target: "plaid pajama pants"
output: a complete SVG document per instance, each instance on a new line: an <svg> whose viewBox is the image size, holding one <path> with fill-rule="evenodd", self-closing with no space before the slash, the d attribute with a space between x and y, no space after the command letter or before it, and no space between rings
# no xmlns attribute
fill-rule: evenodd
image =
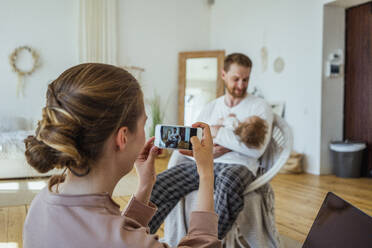
<svg viewBox="0 0 372 248"><path fill-rule="evenodd" d="M243 193L246 186L252 182L255 178L251 171L246 167L241 165L233 164L214 163L215 189L214 195L215 203L215 212L219 215L218 232L219 239L223 239L232 226L244 205L244 200ZM155 233L171 210L175 207L179 200L191 192L198 189L199 185L199 177L195 162L191 160L180 163L158 175L151 196L151 202L157 205L158 210L152 219L149 225L151 233Z"/></svg>

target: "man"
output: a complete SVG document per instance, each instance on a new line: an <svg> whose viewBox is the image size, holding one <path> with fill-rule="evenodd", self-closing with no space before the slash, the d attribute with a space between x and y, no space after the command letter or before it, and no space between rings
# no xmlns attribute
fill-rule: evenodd
<svg viewBox="0 0 372 248"><path fill-rule="evenodd" d="M261 98L256 97L247 93L248 85L252 67L252 61L244 54L235 53L226 57L223 70L221 76L225 84L226 91L225 95L209 103L202 111L197 120L211 125L212 136L214 136L214 151L215 163L234 163L247 166L255 176L258 166L257 160L262 155L266 148L271 136L271 129L273 118L273 113L269 104ZM246 147L234 133L231 129L226 128L220 123L231 115L234 115L241 122L248 117L253 116L259 116L267 122L269 131L266 135L264 145L258 149L250 149Z"/></svg>
<svg viewBox="0 0 372 248"><path fill-rule="evenodd" d="M246 186L254 180L259 165L258 160L265 150L270 140L273 115L270 105L264 100L247 93L247 89L252 67L252 61L244 54L235 53L227 56L224 62L224 68L221 75L226 87L226 94L220 97L206 105L201 112L197 120L209 124L214 137L214 146L215 198L215 208L219 216L219 238L223 239L231 228L239 213L243 209L244 203L243 193ZM150 224L151 232L154 233L167 215L182 197L192 191L197 189L199 182L194 161L188 158L177 161L175 166L158 175L151 198L155 204L163 206L154 217ZM223 126L224 120L232 116L241 122L251 116L257 116L266 121L268 131L264 138L264 144L258 149L248 148L232 130ZM158 203L168 201L167 205Z"/></svg>
<svg viewBox="0 0 372 248"><path fill-rule="evenodd" d="M178 132L177 128L174 128L170 131L172 132L168 135L168 139L166 143L166 147L173 148L177 148L178 144L179 143L181 138Z"/></svg>

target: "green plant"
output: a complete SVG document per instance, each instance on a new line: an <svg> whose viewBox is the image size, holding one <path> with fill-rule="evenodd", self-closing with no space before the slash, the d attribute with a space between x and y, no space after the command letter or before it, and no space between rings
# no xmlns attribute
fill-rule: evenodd
<svg viewBox="0 0 372 248"><path fill-rule="evenodd" d="M164 114L161 110L161 105L160 96L155 93L153 98L149 100L151 115L151 125L149 129L149 133L150 137L156 136L155 135L155 128L157 124L162 124L164 118Z"/></svg>

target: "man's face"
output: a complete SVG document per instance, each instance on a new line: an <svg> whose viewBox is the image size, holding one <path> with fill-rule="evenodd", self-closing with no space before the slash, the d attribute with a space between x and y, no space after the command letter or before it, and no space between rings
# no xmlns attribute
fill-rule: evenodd
<svg viewBox="0 0 372 248"><path fill-rule="evenodd" d="M248 85L251 71L251 68L242 66L235 63L231 64L229 69L227 72L223 70L222 73L222 79L224 80L226 88L228 92L232 97L237 98L241 98L245 97L247 90Z"/></svg>

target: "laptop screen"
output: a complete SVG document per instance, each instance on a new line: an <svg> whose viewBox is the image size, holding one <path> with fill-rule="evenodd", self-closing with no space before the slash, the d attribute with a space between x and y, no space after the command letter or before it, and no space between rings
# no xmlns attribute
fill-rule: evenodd
<svg viewBox="0 0 372 248"><path fill-rule="evenodd" d="M312 226L305 242L302 248L340 248L344 247L363 248L372 248L372 218L363 212L342 199L331 192L329 192L326 197Z"/></svg>

